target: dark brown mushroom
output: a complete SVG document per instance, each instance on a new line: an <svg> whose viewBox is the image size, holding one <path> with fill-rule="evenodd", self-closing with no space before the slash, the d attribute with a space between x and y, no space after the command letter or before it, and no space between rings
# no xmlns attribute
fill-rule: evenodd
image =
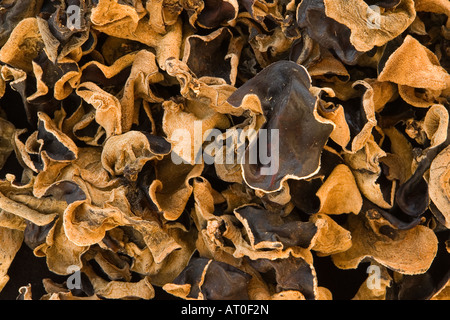
<svg viewBox="0 0 450 320"><path fill-rule="evenodd" d="M178 296L185 298L204 300L248 300L247 286L251 276L248 274L232 266L225 263L204 258L192 258L187 266L172 283L164 285L163 289Z"/></svg>
<svg viewBox="0 0 450 320"><path fill-rule="evenodd" d="M325 12L324 0L304 0L297 6L297 22L300 27L306 29L310 37L319 43L323 47L333 50L336 54L345 64L355 65L359 57L363 55L363 52L357 51L350 40L351 30L346 26L327 16Z"/></svg>
<svg viewBox="0 0 450 320"><path fill-rule="evenodd" d="M311 244L313 238L317 232L317 228L314 223L295 220L290 221L289 216L286 218L282 218L279 213L269 211L259 207L249 205L241 207L233 212L245 227L252 246L256 249L281 249L293 246L299 246L307 249Z"/></svg>
<svg viewBox="0 0 450 320"><path fill-rule="evenodd" d="M204 28L215 28L223 24L229 23L236 18L239 10L238 3L236 0L205 0L204 3L204 7L198 16L197 21L198 25Z"/></svg>
<svg viewBox="0 0 450 320"><path fill-rule="evenodd" d="M265 68L253 78L248 81L237 90L228 98L228 102L237 108L245 103L246 99L253 96L257 98L266 121L263 127L267 139L261 143L262 139L259 130L258 138L253 140L241 160L244 179L249 186L269 193L280 189L282 181L289 179L303 179L313 176L320 168L320 157L323 148L333 129L333 124L317 115L317 108L318 98L313 96L310 92L311 80L306 70L292 61L279 61ZM272 163L256 164L250 163L250 154L255 155L258 146L266 152L270 149L272 159Z"/></svg>
<svg viewBox="0 0 450 320"><path fill-rule="evenodd" d="M237 61L239 58L242 45L241 39L235 36L228 28L224 27L216 30L206 36L192 35L188 37L185 42L185 48L183 60L195 75L199 78L205 77L212 78L219 78L229 84L234 84L237 72Z"/></svg>
<svg viewBox="0 0 450 320"><path fill-rule="evenodd" d="M271 260L265 259L260 259L250 262L250 265L254 267L257 271L261 273L263 278L269 283L275 286L275 291L280 292L288 290L300 291L307 300L312 300L316 298L317 290L317 281L313 267L301 258L296 258L291 256L291 257L284 259ZM270 276L274 273L274 277Z"/></svg>

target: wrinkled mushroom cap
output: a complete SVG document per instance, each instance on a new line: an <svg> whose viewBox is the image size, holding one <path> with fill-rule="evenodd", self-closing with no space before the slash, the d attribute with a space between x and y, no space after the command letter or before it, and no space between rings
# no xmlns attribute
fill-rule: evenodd
<svg viewBox="0 0 450 320"><path fill-rule="evenodd" d="M260 104L260 108L266 120L264 127L269 137L276 140L269 145L278 147L272 156L277 158L278 163L271 163L274 167L273 173L263 165L250 163L250 154L256 150L247 148L241 163L244 179L250 187L268 192L280 190L282 181L289 179L305 179L315 174L320 169L320 156L324 145L333 129L333 124L317 115L317 100L310 92L311 80L306 70L302 67L292 62L280 61L267 67L233 93L228 99L229 103L236 107L242 106L246 109L255 110L259 107L248 106L254 98ZM256 142L261 149L261 136L255 140L249 142L255 148Z"/></svg>

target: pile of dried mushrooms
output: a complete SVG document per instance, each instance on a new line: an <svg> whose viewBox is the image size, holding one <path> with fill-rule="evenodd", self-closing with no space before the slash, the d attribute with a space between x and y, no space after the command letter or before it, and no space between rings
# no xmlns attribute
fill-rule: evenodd
<svg viewBox="0 0 450 320"><path fill-rule="evenodd" d="M369 273L351 299L450 299L450 2L446 0L10 0L0 3L0 292L10 280L9 269L19 249L25 244L56 275L70 277L76 269L81 273L81 290L47 278L41 279L47 293L37 297L27 282L17 291L18 299L157 299L156 287L180 299L322 300L335 298L333 290L324 286L314 262L326 256L333 262L329 271L377 267L377 280ZM267 174L268 163L246 161L252 145L264 130L278 133L277 169ZM219 130L222 141L235 139L243 130L254 130L245 140L211 149L212 139L197 140L210 130ZM187 133L188 139L179 139L180 129ZM214 161L225 155L235 161ZM194 157L201 152L210 159ZM240 147L246 150L239 159Z"/></svg>

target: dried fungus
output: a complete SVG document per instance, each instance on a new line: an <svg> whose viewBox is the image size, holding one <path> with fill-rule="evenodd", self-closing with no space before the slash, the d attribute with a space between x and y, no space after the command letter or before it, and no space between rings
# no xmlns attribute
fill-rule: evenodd
<svg viewBox="0 0 450 320"><path fill-rule="evenodd" d="M107 0L52 1L12 0L0 3L0 233L0 299L39 300L75 300L160 299L161 291L174 299L199 300L326 300L348 298L356 300L389 300L416 299L449 300L450 248L450 3L446 0L305 0L301 1L261 0L167 0L129 1ZM14 278L17 263L33 269L33 261L21 261L20 250L30 250L34 258L42 260L48 271L30 284ZM354 287L337 285L350 269L361 279ZM74 289L68 280L77 275L81 285ZM40 285L44 293L38 296L35 287ZM377 274L378 286L369 285Z"/></svg>

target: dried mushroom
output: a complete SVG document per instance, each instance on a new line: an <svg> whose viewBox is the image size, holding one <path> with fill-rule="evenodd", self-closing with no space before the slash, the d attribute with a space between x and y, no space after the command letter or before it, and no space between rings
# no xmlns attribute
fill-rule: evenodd
<svg viewBox="0 0 450 320"><path fill-rule="evenodd" d="M352 238L352 246L346 251L337 253L332 255L333 261L337 266L344 269L357 267L360 262L367 257L371 258L390 269L403 274L420 274L427 271L436 255L438 242L437 238L433 231L425 226L419 225L407 230L399 230L395 228L375 209L368 209L364 212L362 212L357 216L350 216L348 222L347 229L351 232Z"/></svg>
<svg viewBox="0 0 450 320"><path fill-rule="evenodd" d="M449 167L450 163L450 147L448 146L439 153L430 165L430 176L429 180L430 194L430 198L432 202L437 209L439 213L436 218L440 220L445 226L449 227L450 203L450 184L449 179L450 171Z"/></svg>
<svg viewBox="0 0 450 320"><path fill-rule="evenodd" d="M238 208L234 211L235 215L244 226L252 246L255 249L274 249L292 246L309 247L312 239L317 232L317 228L314 223L298 221L286 222L277 214L264 209L250 206L244 206Z"/></svg>
<svg viewBox="0 0 450 320"><path fill-rule="evenodd" d="M350 41L357 51L362 52L366 52L370 50L375 46L382 46L402 33L413 21L416 16L414 1L410 0L390 1L375 1L375 3L361 0L350 1L338 1L324 0L325 10L325 14L330 18L344 25L350 29Z"/></svg>
<svg viewBox="0 0 450 320"><path fill-rule="evenodd" d="M0 3L0 248L0 299L37 300L156 300L168 298L183 300L393 300L416 299L449 300L450 254L450 6L448 0L310 0L296 1L266 0L132 0L61 0L57 1L9 0ZM40 267L21 280L17 265L33 268Z"/></svg>
<svg viewBox="0 0 450 320"><path fill-rule="evenodd" d="M297 9L297 24L306 31L308 35L322 47L332 50L338 56L340 60L347 64L354 65L363 52L358 51L350 41L351 31L347 26L330 17L326 14L325 3L323 0L310 0L300 2Z"/></svg>
<svg viewBox="0 0 450 320"><path fill-rule="evenodd" d="M186 299L227 300L248 300L248 283L250 279L250 275L234 267L219 261L210 260L203 258L192 258L189 264L173 282L164 286L165 290L175 295Z"/></svg>
<svg viewBox="0 0 450 320"><path fill-rule="evenodd" d="M311 80L306 70L297 64L286 61L279 61L265 68L253 78L245 83L228 98L228 102L234 106L250 110L256 113L255 117L264 117L264 124L259 128L266 130L271 142L264 139L267 145L278 147L274 151L280 155L278 164L275 159L273 163L259 164L252 164L250 158L251 148L255 148L255 144L261 144L261 138L257 137L249 141L249 146L241 160L244 180L252 187L268 192L278 191L281 187L281 183L287 179L305 179L315 174L320 169L320 154L333 128L333 123L319 116L317 112L318 99L310 92ZM276 138L275 133L284 138L274 143ZM273 171L274 174L263 173ZM292 133L295 137L289 138Z"/></svg>

